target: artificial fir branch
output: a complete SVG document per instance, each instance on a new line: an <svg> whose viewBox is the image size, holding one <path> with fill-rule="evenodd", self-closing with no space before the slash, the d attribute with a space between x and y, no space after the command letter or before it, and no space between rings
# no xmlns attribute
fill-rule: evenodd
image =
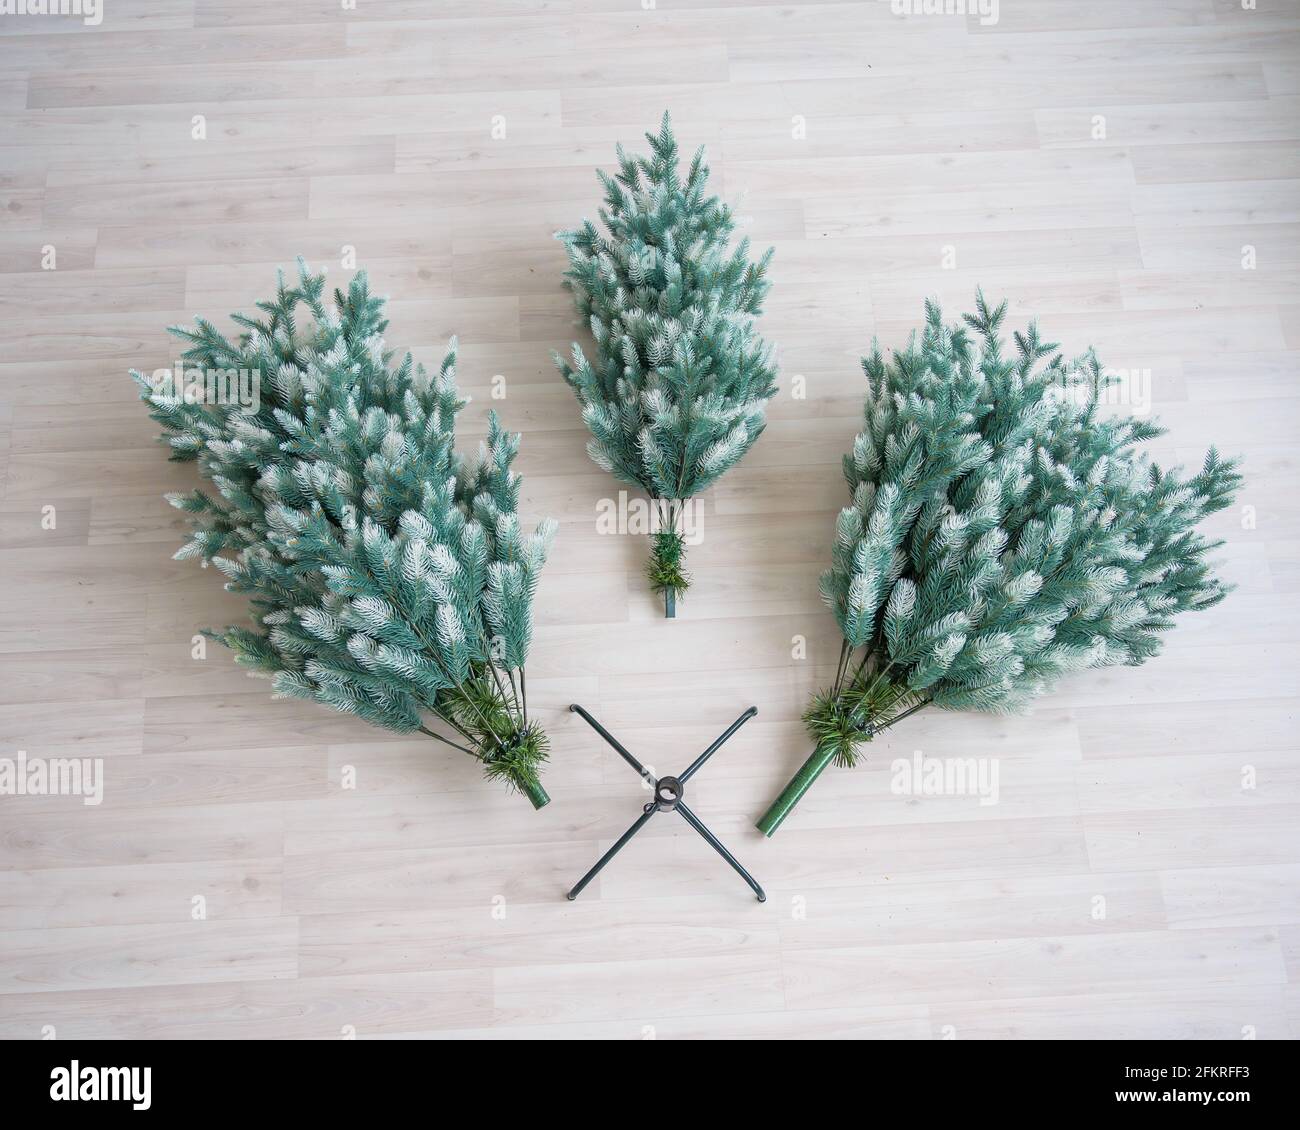
<svg viewBox="0 0 1300 1130"><path fill-rule="evenodd" d="M1113 383L1092 351L1068 362L1030 326L1007 356L1000 333L1007 303L991 308L981 292L960 325L944 326L938 306L927 302L925 330L887 363L877 347L862 363L867 379L863 430L842 462L852 501L837 518L831 568L821 578L822 593L835 615L843 638L834 684L816 695L803 718L816 749L757 824L770 836L828 764L855 765L865 742L929 706L999 712L1020 710L1070 671L1120 664L1135 666L1156 655L1177 613L1211 607L1230 591L1213 573L1207 558L1219 545L1194 531L1201 519L1228 506L1241 483L1236 464L1210 449L1198 473L1159 467L1140 448L1162 430L1150 421L1102 414L1103 393Z"/></svg>
<svg viewBox="0 0 1300 1130"><path fill-rule="evenodd" d="M232 343L206 321L172 330L189 345L181 360L201 370L241 368L261 375L260 402L252 406L189 400L134 373L153 418L165 427L174 460L195 460L217 490L169 496L192 519L192 535L177 557L199 557L227 574L227 589L250 594L255 629L231 628L213 635L235 651L238 662L272 679L277 696L309 698L398 732L419 732L477 758L487 775L525 793L537 808L548 801L538 776L549 747L544 733L528 720L513 689L526 657L532 633L532 599L555 523L545 521L530 538L522 535L517 514L520 480L511 468L520 441L491 414L477 460L466 464L455 451L455 418L466 403L455 390L455 342L435 374L384 349L383 300L370 294L364 272L326 302L323 277L300 264L296 285L280 277L275 298L258 304L259 316L233 316L244 332ZM427 715L440 719L467 744L442 737L423 723Z"/></svg>
<svg viewBox="0 0 1300 1130"><path fill-rule="evenodd" d="M472 757L478 757L472 750L451 741L424 726L419 726L418 731L450 747L466 754Z"/></svg>
<svg viewBox="0 0 1300 1130"><path fill-rule="evenodd" d="M673 616L676 598L690 585L682 566L686 547L679 528L684 506L736 464L764 430L766 403L777 392L771 352L753 328L770 285L766 277L772 251L751 261L748 240L730 246L735 221L729 207L707 192L708 171L701 148L684 172L667 113L657 134L648 132L649 156L631 156L617 147L618 174L599 173L606 197L600 216L603 232L589 220L575 230L558 233L570 258L564 282L596 344L591 361L576 343L568 360L556 354L556 364L582 406L582 417L593 435L587 447L592 460L623 482L639 487L671 517L656 534L647 573L652 590L664 596L666 615Z"/></svg>

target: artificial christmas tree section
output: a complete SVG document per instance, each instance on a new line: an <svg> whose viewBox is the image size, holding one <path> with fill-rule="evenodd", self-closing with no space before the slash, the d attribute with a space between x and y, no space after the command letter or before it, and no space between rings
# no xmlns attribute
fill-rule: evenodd
<svg viewBox="0 0 1300 1130"><path fill-rule="evenodd" d="M466 404L455 384L455 342L435 374L384 348L384 301L370 294L364 272L326 302L324 278L300 263L297 284L289 287L281 275L275 298L258 304L260 316L233 315L244 332L232 343L205 320L171 330L189 344L181 359L188 370L260 374L256 403L207 401L134 372L152 417L165 427L173 460L193 461L217 489L167 496L192 519L191 540L174 556L212 564L228 577L227 590L250 594L253 626L210 633L235 652L237 661L271 680L277 697L309 698L395 732L419 732L479 761L486 775L524 793L538 809L550 800L538 779L550 742L529 714L524 668L532 632L532 602L555 524L548 519L526 537L517 514L521 480L512 469L520 438L501 429L494 413L476 461L465 463L455 450L456 416ZM439 734L424 724L437 719L449 732Z"/></svg>
<svg viewBox="0 0 1300 1130"><path fill-rule="evenodd" d="M653 591L663 596L668 617L691 581L685 570L685 508L743 456L764 429L766 402L777 392L770 350L753 328L770 285L766 277L772 251L751 262L748 240L729 248L734 222L730 208L705 192L709 173L701 147L683 176L667 113L658 134L647 134L651 155L630 157L618 146L619 174L599 173L606 197L600 216L604 233L588 220L576 230L559 233L570 257L565 286L572 291L577 311L590 328L597 347L593 363L575 343L570 361L556 355L556 364L581 403L583 419L593 435L587 451L599 466L650 495L659 522L646 572Z"/></svg>
<svg viewBox="0 0 1300 1130"><path fill-rule="evenodd" d="M1194 532L1199 520L1230 505L1242 478L1212 447L1198 473L1161 469L1140 448L1163 430L1138 418L1101 416L1102 393L1112 383L1092 351L1067 362L1031 328L1015 337L1015 355L1005 357L999 330L1007 304L991 310L980 293L975 314L947 328L936 305L928 304L925 330L887 364L877 347L862 363L867 379L865 426L842 464L853 502L838 515L831 565L820 584L843 637L835 683L816 696L803 717L816 749L756 825L771 836L828 764L852 766L873 737L929 706L997 712L1020 710L1070 671L1121 664L1136 666L1157 654L1176 613L1211 607L1230 591L1213 573L1206 557L1220 545Z"/></svg>

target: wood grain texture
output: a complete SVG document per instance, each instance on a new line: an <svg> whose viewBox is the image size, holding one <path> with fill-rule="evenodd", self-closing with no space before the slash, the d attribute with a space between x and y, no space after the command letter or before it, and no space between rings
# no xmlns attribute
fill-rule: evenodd
<svg viewBox="0 0 1300 1130"><path fill-rule="evenodd" d="M1300 1037L1300 773L1296 770L1300 596L1300 159L1300 6L1293 1L1001 0L999 19L895 15L884 0L369 0L349 12L334 0L114 0L98 28L45 17L4 17L0 42L0 756L102 758L104 798L0 796L0 1036L190 1037L691 1038ZM390 341L429 361L458 333L469 445L494 406L523 434L524 517L562 522L540 595L529 691L554 740L550 806L537 814L431 744L379 732L310 704L275 702L217 647L195 659L195 632L245 614L212 573L168 558L182 527L161 493L193 485L193 469L167 464L125 372L170 363L166 324L248 307L299 254L342 280L346 247L392 299ZM1177 631L1156 662L1075 677L1023 719L923 713L875 746L865 766L827 774L775 839L764 842L750 823L807 752L797 715L834 663L838 635L815 590L843 493L837 461L859 425L859 357L873 337L900 346L934 294L956 315L978 286L1007 298L1016 328L1034 318L1071 353L1094 343L1110 365L1147 374L1148 408L1172 426L1160 456L1190 462L1212 441L1247 458L1242 500L1211 523L1237 593ZM760 444L703 502L704 539L690 554L698 585L666 623L640 579L643 539L597 533L596 504L619 489L584 456L585 430L548 356L576 334L554 233L598 207L596 171L669 108L684 148L707 144L715 180L757 245L777 248L764 332L778 347L782 386ZM565 706L576 699L661 772L681 768L751 702L761 712L692 784L692 802L769 890L763 907L685 826L660 818L572 905L562 893L637 814L639 782ZM997 762L999 799L896 794L890 763L916 752Z"/></svg>

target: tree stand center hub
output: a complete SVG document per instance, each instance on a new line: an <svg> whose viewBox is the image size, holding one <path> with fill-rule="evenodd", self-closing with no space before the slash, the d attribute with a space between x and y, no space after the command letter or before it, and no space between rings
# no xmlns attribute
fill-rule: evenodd
<svg viewBox="0 0 1300 1130"><path fill-rule="evenodd" d="M675 810L684 795L684 787L679 779L675 777L668 776L659 778L655 789L657 810L661 812L671 812Z"/></svg>

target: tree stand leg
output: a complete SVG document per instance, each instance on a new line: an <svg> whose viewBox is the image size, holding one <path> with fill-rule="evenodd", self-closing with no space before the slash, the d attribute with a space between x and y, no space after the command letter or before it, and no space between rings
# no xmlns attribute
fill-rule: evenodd
<svg viewBox="0 0 1300 1130"><path fill-rule="evenodd" d="M570 710L580 715L654 790L654 799L644 807L641 815L568 893L567 898L572 901L609 862L657 812L677 812L739 874L753 891L760 902L766 902L764 890L727 849L683 802L686 783L739 728L757 713L756 707L750 707L680 775L656 778L593 717L578 704L572 704Z"/></svg>

